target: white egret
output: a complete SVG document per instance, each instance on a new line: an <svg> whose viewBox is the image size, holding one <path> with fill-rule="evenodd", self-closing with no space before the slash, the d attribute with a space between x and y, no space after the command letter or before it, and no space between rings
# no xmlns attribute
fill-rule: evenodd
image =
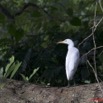
<svg viewBox="0 0 103 103"><path fill-rule="evenodd" d="M72 40L70 39L66 39L63 41L57 42L60 43L67 44L68 45L68 49L66 57L65 65L67 80L69 81L68 86L70 86L70 81L73 80L73 77L77 69L79 62L80 55L79 51L75 46L74 48L74 44Z"/></svg>

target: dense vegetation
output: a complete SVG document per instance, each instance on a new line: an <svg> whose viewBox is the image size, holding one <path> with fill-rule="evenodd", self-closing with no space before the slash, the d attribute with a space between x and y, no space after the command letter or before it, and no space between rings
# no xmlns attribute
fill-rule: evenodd
<svg viewBox="0 0 103 103"><path fill-rule="evenodd" d="M98 78L98 80L103 80L103 45L103 28L102 30L103 25L102 20L103 15L102 0L1 0L0 3L0 69L0 77L13 78L13 79L29 81L35 83L44 84L54 86L63 86L67 84L64 67L65 63L65 58L67 50L67 45L57 45L58 40L63 40L67 38L71 38L75 43L76 47L78 47L80 51L81 55L81 61L76 74L76 79L77 83L89 83L96 82Z"/></svg>

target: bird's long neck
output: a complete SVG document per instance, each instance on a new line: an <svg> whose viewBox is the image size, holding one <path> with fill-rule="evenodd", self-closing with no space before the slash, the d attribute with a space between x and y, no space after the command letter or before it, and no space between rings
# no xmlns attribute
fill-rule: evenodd
<svg viewBox="0 0 103 103"><path fill-rule="evenodd" d="M74 45L73 41L69 41L68 48L69 49L73 47L74 47Z"/></svg>

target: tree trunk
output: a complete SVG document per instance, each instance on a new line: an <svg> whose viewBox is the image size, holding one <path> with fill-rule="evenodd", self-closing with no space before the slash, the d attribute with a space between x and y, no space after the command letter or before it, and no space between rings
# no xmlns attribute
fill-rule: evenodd
<svg viewBox="0 0 103 103"><path fill-rule="evenodd" d="M66 87L49 87L37 85L32 84L28 83L26 83L19 81L11 80L7 80L5 83L4 87L0 89L0 103L95 103L92 101L98 97L97 101L100 101L96 103L103 103L103 101L102 96L103 98L101 90L99 88L98 84L94 83L96 84L82 85L68 88ZM103 86L102 82L101 84L100 83L101 87ZM100 102L101 100L102 102Z"/></svg>

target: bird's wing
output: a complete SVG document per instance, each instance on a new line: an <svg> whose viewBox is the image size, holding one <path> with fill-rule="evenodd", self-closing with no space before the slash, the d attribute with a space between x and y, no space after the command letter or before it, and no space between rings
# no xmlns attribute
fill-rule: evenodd
<svg viewBox="0 0 103 103"><path fill-rule="evenodd" d="M75 71L76 72L78 64L79 64L79 50L75 48L73 48L73 49L68 51L66 58L66 71L67 77L68 79L72 79L74 75Z"/></svg>

